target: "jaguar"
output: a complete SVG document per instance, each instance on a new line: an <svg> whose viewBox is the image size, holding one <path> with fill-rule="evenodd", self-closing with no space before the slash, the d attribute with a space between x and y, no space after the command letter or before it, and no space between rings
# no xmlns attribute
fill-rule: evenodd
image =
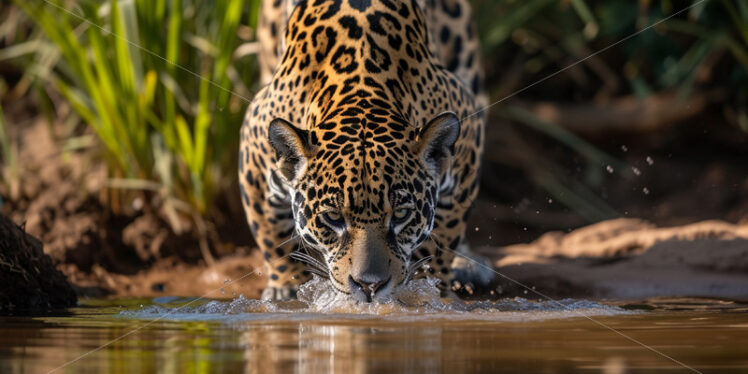
<svg viewBox="0 0 748 374"><path fill-rule="evenodd" d="M240 132L239 175L241 198L251 232L263 254L269 282L261 297L278 300L294 298L299 285L315 274L329 279L332 287L361 301L385 300L397 286L417 277L439 277L439 288L447 294L457 273L455 255L470 250L464 235L471 206L477 195L484 140L486 94L483 88L478 38L467 0L263 0L257 31L262 86L248 107Z"/></svg>

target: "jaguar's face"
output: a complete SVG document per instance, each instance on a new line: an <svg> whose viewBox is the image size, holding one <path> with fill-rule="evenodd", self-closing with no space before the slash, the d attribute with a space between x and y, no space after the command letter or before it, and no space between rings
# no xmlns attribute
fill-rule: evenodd
<svg viewBox="0 0 748 374"><path fill-rule="evenodd" d="M386 296L393 287L403 282L408 275L408 261L413 250L426 240L433 226L436 198L436 177L426 172L411 155L404 154L398 159L389 159L391 166L387 166L379 157L358 168L346 167L337 171L325 166L326 162L312 158L306 174L300 181L293 200L293 208L297 231L301 236L304 245L316 253L324 266L321 270L327 273L334 286L339 290L364 300Z"/></svg>
<svg viewBox="0 0 748 374"><path fill-rule="evenodd" d="M309 256L296 256L310 265L312 271L329 278L336 289L362 301L385 298L395 286L407 280L415 269L409 268L412 252L428 238L434 223L440 177L444 172L459 132L459 125L453 113L445 113L432 120L421 132L415 142L389 135L383 136L369 135L364 138L350 137L346 131L330 135L315 129L309 135L283 122L274 121L270 130L270 142L277 151L279 170L293 190L292 205L297 231ZM365 128L366 120L359 127Z"/></svg>

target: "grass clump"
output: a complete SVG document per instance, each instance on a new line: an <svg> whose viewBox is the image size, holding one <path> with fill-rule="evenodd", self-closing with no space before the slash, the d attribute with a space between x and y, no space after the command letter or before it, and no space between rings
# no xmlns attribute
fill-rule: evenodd
<svg viewBox="0 0 748 374"><path fill-rule="evenodd" d="M127 203L134 193L159 197L159 204L172 219L179 212L199 217L208 213L216 196L234 182L239 126L250 95L247 85L256 75L254 56L238 56L234 53L241 44L251 42L252 32L250 19L256 16L258 0L175 0L171 1L129 0L96 1L92 0L59 1L13 0L42 32L28 41L39 45L32 68L40 82L52 86L95 133L103 145L110 176L110 202L115 210Z"/></svg>

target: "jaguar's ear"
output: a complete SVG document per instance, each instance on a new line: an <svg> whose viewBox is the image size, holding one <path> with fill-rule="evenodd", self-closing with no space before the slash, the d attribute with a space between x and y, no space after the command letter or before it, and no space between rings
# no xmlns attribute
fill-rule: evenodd
<svg viewBox="0 0 748 374"><path fill-rule="evenodd" d="M424 162L435 170L440 173L445 165L445 160L454 154L454 146L459 136L460 130L459 120L455 113L451 112L443 112L430 121L421 129L418 146L418 151Z"/></svg>
<svg viewBox="0 0 748 374"><path fill-rule="evenodd" d="M278 169L281 174L290 184L304 172L310 152L308 131L297 128L287 121L279 118L277 118L271 121L268 131L268 140L276 153L277 165Z"/></svg>

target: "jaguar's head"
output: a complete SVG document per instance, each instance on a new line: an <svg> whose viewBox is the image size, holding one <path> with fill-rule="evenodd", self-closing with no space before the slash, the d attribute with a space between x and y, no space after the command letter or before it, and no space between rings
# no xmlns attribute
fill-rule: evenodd
<svg viewBox="0 0 748 374"><path fill-rule="evenodd" d="M458 118L451 111L438 115L419 130L396 116L380 112L359 110L351 117L340 116L319 124L309 131L299 129L281 118L271 121L268 134L269 141L275 151L278 170L291 194L296 230L309 256L301 255L295 256L310 264L310 270L330 279L336 289L362 301L386 298L395 286L406 281L415 269L411 257L412 252L427 239L433 229L440 182L449 168L460 129Z"/></svg>

